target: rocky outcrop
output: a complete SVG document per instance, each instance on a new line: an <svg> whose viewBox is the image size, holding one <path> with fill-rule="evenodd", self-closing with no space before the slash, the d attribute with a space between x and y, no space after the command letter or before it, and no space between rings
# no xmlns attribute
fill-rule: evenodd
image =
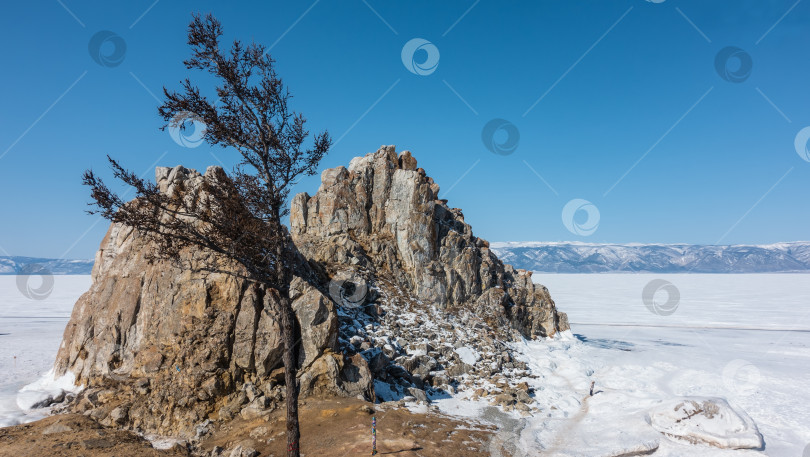
<svg viewBox="0 0 810 457"><path fill-rule="evenodd" d="M291 233L299 253L290 295L301 334L298 355L301 390L303 396L342 396L381 401L408 398L429 401L432 396L481 385L481 379L527 375L525 364L513 359L506 340L552 336L568 327L566 314L557 312L546 288L531 282L531 273L501 263L489 248L488 242L475 236L460 211L438 198L439 188L407 151L397 155L392 146L353 160L349 166L324 171L317 195L298 194L291 203ZM194 438L205 434L211 421L268 416L283 400L282 346L276 291L246 280L240 267L208 251L182 250L179 261L153 259L154 245L135 230L112 224L97 253L90 290L76 303L54 366L57 376L70 372L86 387L68 407L71 411L90 415L104 424L128 427L143 432ZM157 187L166 194L208 202L200 190L204 181L229 179L219 167L210 167L205 174L180 167L156 169Z"/></svg>
<svg viewBox="0 0 810 457"><path fill-rule="evenodd" d="M182 253L180 262L149 259L154 247L133 229L116 224L111 226L96 256L91 288L76 303L55 362L55 374L74 373L77 382L88 386L76 403L74 410L91 413L104 422L112 422L155 433L188 435L194 433L194 425L211 418L230 418L250 406L260 411L268 408L283 395L278 373L282 364L282 341L280 337L280 319L275 304L277 293L240 278L239 265L229 265L231 272L212 272L207 270L214 254L197 250ZM350 360L336 359L338 323L335 304L309 279L296 276L291 287L292 305L302 332L299 355L303 375L324 377L326 373L308 373L313 369L322 369L321 357L343 366L352 366ZM190 196L204 179L213 179L223 171L212 166L205 175L180 167L172 169L158 168L156 172L158 184L163 192L184 192ZM368 382L343 390L339 369L336 377L328 380L331 394L363 395L372 400L373 392Z"/></svg>
<svg viewBox="0 0 810 457"><path fill-rule="evenodd" d="M343 166L323 171L321 185L316 195L298 194L292 201L290 220L292 234L296 244L304 255L334 274L350 269L371 278L380 287L407 291L410 298L448 311L464 307L473 308L504 336L533 338L549 336L568 328L566 314L557 312L546 288L532 282L531 273L504 265L489 248L489 243L473 234L460 209L448 207L447 200L438 199L439 187L417 164L416 160L407 150L397 155L392 145L351 161L348 169Z"/></svg>

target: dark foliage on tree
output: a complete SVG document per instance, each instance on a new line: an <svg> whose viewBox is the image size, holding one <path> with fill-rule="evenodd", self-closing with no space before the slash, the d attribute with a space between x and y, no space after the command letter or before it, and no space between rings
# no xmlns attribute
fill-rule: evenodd
<svg viewBox="0 0 810 457"><path fill-rule="evenodd" d="M299 457L298 395L296 346L298 335L289 294L293 270L294 248L282 219L288 212L288 192L298 177L314 174L320 161L330 148L331 140L327 132L315 135L311 144L307 140L306 120L301 114L291 111L288 105L291 96L274 69L274 63L263 45L252 43L247 45L235 40L227 53L220 48L221 23L212 16L195 15L189 26L188 41L193 55L184 62L187 68L201 70L211 74L217 82L215 102L202 95L199 88L188 79L183 82L181 93L164 89L165 99L158 112L166 123L163 128L187 128L183 123L191 117L205 126L203 139L208 143L239 152L239 162L229 177L223 173L214 179L206 179L192 196L188 192L162 193L156 184L140 178L108 156L115 177L135 190L135 199L128 202L114 192L90 170L85 172L83 182L90 187L94 208L90 212L133 228L153 241L157 248L153 254L155 258L178 259L185 248L202 248L218 253L220 258L240 265L248 279L278 291L284 349L283 359L286 382L288 456Z"/></svg>

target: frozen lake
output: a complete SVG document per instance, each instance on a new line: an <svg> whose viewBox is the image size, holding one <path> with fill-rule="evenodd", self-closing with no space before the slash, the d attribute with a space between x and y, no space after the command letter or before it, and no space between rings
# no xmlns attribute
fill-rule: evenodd
<svg viewBox="0 0 810 457"><path fill-rule="evenodd" d="M655 450L654 456L755 456L790 457L801 456L810 442L810 394L807 389L810 372L810 275L798 274L711 275L603 274L535 274L532 279L547 286L559 309L568 313L573 335L551 341L529 342L516 346L539 379L525 379L536 390L535 397L543 412L527 418L494 414L486 401L454 399L436 401L444 412L463 416L482 417L505 427L497 440L513 455L598 456L639 455L645 450ZM651 426L651 412L684 397L720 397L752 419L764 439L764 450L737 450L690 444L664 436ZM643 297L645 288L652 283L648 292L648 308ZM594 382L596 394L589 398L590 382Z"/></svg>
<svg viewBox="0 0 810 457"><path fill-rule="evenodd" d="M505 439L514 440L518 455L610 455L613 451L655 441L658 446L655 456L769 455L775 457L799 457L810 441L810 393L807 388L810 371L810 274L700 275L595 274L591 275L534 274L534 280L547 286L559 309L568 313L574 337L568 341L534 342L523 345L521 351L539 374L537 401L550 407L547 416L523 419ZM26 299L14 276L0 276L0 426L35 418L19 409L16 391L39 378L50 369L75 300L90 287L90 276L56 276L51 294L45 300ZM736 451L684 444L667 438L651 429L646 412L661 401L680 396L722 397L751 416L765 440L765 451ZM476 414L475 405L454 400L439 402L441 409L458 414ZM658 294L650 294L649 307L644 304L643 291L653 280L659 280ZM581 398L594 380L598 392L584 408ZM677 295L673 301L667 291Z"/></svg>
<svg viewBox="0 0 810 457"><path fill-rule="evenodd" d="M25 297L24 291L42 289L42 277L32 276L18 286L18 277L2 275L0 279L0 426L11 425L38 415L28 416L17 406L17 392L24 386L39 379L51 369L66 325L73 307L79 296L89 289L91 282L91 275L71 276L53 276L53 286L48 297L40 300Z"/></svg>
<svg viewBox="0 0 810 457"><path fill-rule="evenodd" d="M642 411L649 401L677 396L707 396L722 397L747 412L757 425L765 441L765 454L776 457L800 456L810 441L810 322L810 274L698 275L614 274L578 275L536 274L532 279L547 286L559 309L568 313L573 332L584 347L572 348L569 355L582 354L583 363L594 372L592 379L605 388L606 398L592 397L604 407L603 420L599 420L597 411L580 423L584 435L593 434L601 427L627 423L631 414L613 414L610 407ZM656 455L700 455L699 450L673 444L664 438ZM650 310L643 300L644 288L654 280L661 285ZM716 455L738 455L746 451L727 451ZM675 296L670 303L668 289ZM714 455L715 451L706 450L705 455Z"/></svg>

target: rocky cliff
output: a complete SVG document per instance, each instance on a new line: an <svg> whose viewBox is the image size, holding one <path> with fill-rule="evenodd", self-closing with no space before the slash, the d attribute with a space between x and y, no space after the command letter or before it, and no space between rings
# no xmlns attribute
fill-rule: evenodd
<svg viewBox="0 0 810 457"><path fill-rule="evenodd" d="M322 183L316 195L298 194L292 201L290 224L295 242L303 254L312 260L324 264L332 274L350 270L372 277L377 284L391 293L396 289L406 291L409 297L450 312L461 307L475 310L505 336L546 337L568 328L566 314L557 312L546 288L532 282L530 272L504 265L489 248L489 243L473 234L460 209L448 207L447 200L438 199L439 187L426 173L408 151L396 154L392 145L365 156L352 159L348 169L342 166L322 172Z"/></svg>
<svg viewBox="0 0 810 457"><path fill-rule="evenodd" d="M196 250L182 253L180 262L149 259L154 247L133 229L116 224L111 226L96 256L91 289L76 302L54 365L57 376L72 372L77 383L89 386L71 408L76 412L88 412L106 424L116 423L148 432L186 436L195 434L194 425L211 418L229 419L240 413L245 417L269 409L284 396L279 382L283 379L280 317L275 310L275 290L266 290L239 277L239 265L230 265L227 273L211 272L205 267L213 264L212 253ZM362 396L373 400L369 376L341 376L344 369L353 373L362 370L336 352L338 320L334 303L315 286L311 273L294 277L290 297L302 332L300 351L302 370L310 381L303 391L315 390L334 395ZM193 193L204 179L212 179L223 170L213 166L203 175L179 166L172 169L158 168L155 176L162 191ZM311 373L313 364L323 372Z"/></svg>
<svg viewBox="0 0 810 457"><path fill-rule="evenodd" d="M511 358L507 340L550 336L568 328L565 314L557 312L546 288L532 283L531 274L503 264L465 222L461 211L436 198L439 189L407 151L397 156L393 147L384 147L343 167L324 171L317 195L298 194L292 201L291 232L301 254L291 296L302 335L299 350L302 395L348 396L380 401L400 399L407 395L429 401L430 396L476 385L477 380L514 373L525 368ZM91 289L76 303L54 366L57 375L72 373L87 387L68 407L73 411L88 414L106 424L115 424L148 433L193 437L205 434L212 421L259 417L282 404L281 344L274 290L267 290L230 273L208 271L214 254L197 250L184 251L181 263L151 259L152 246L142 235L124 226L112 225L97 252ZM156 179L163 192L185 192L191 195L204 179L221 179L222 170L211 166L205 174L179 167L156 169Z"/></svg>

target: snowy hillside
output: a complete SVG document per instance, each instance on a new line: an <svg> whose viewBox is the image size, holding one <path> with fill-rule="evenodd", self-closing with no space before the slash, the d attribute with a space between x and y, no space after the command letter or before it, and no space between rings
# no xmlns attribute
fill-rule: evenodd
<svg viewBox="0 0 810 457"><path fill-rule="evenodd" d="M35 274L39 272L46 272L53 275L87 275L91 273L94 261L90 260L65 260L24 257L8 257L0 256L0 275Z"/></svg>
<svg viewBox="0 0 810 457"><path fill-rule="evenodd" d="M620 272L682 273L748 273L810 271L810 242L796 242L765 245L732 245L728 246L671 244L594 244L573 242L557 243L531 242L497 242L490 245L502 261L522 269L545 272L569 273Z"/></svg>

